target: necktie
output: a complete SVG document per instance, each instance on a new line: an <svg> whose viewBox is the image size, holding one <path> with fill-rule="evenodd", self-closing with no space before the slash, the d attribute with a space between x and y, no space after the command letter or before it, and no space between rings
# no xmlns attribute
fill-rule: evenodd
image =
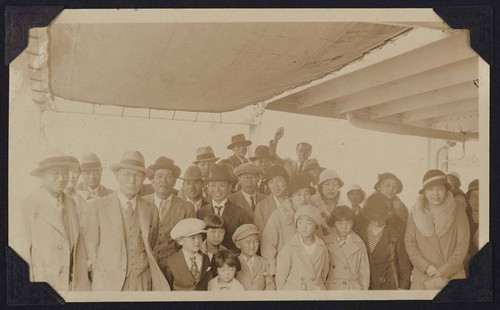
<svg viewBox="0 0 500 310"><path fill-rule="evenodd" d="M192 256L191 258L190 256L191 267L190 271L195 279L195 282L198 283L200 279L200 272L198 267L196 263L196 256Z"/></svg>
<svg viewBox="0 0 500 310"><path fill-rule="evenodd" d="M134 216L133 215L134 209L133 211L132 204L129 200L127 203L127 205L126 214L130 217Z"/></svg>
<svg viewBox="0 0 500 310"><path fill-rule="evenodd" d="M247 263L252 274L253 272L253 261L254 260L251 259L247 260Z"/></svg>
<svg viewBox="0 0 500 310"><path fill-rule="evenodd" d="M255 200L255 196L250 196L251 203L251 207L253 211L255 211L256 205Z"/></svg>
<svg viewBox="0 0 500 310"><path fill-rule="evenodd" d="M160 204L159 213L160 219L163 219L166 214L166 208L167 200L162 200Z"/></svg>
<svg viewBox="0 0 500 310"><path fill-rule="evenodd" d="M217 215L222 216L222 208L225 206L221 205L220 206L214 205L214 207L217 211Z"/></svg>
<svg viewBox="0 0 500 310"><path fill-rule="evenodd" d="M300 163L298 169L298 174L301 174L303 169L303 163Z"/></svg>

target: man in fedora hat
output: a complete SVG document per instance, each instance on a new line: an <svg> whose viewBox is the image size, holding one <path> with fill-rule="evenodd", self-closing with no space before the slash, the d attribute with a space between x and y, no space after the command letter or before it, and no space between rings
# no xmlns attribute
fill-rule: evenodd
<svg viewBox="0 0 500 310"><path fill-rule="evenodd" d="M91 200L97 197L103 197L113 192L113 191L101 185L101 179L103 167L100 160L96 154L92 153L93 154L84 154L81 159L80 170L83 182L79 183L75 188L82 197L87 200Z"/></svg>
<svg viewBox="0 0 500 310"><path fill-rule="evenodd" d="M219 158L215 156L213 149L209 146L205 146L203 147L199 147L196 152L196 160L192 163L197 166L198 166L202 173L203 189L202 193L204 199L208 200L209 196L206 187L208 183L209 172L211 167L214 165Z"/></svg>
<svg viewBox="0 0 500 310"><path fill-rule="evenodd" d="M275 164L281 165L285 167L288 173L289 177L304 173L304 170L303 170L305 162L310 158L312 151L312 145L306 142L301 142L296 145L296 149L297 161L289 158L281 159L277 154L277 146L279 141L284 135L284 128L280 127L276 132L273 140L269 141L271 151L275 158Z"/></svg>
<svg viewBox="0 0 500 310"><path fill-rule="evenodd" d="M263 170L264 174L263 174L258 182L258 190L261 194L270 195L271 193L268 188L267 183L264 177L266 172L272 165L274 160L274 156L272 155L269 147L265 145L260 145L256 147L254 155L250 157L250 161Z"/></svg>
<svg viewBox="0 0 500 310"><path fill-rule="evenodd" d="M153 173L151 179L154 189L154 193L142 198L153 204L157 207L159 215L159 228L157 241L153 248L153 253L162 272L166 275L166 258L177 251L179 249L174 241L170 236L170 232L175 225L184 218L196 218L194 206L190 203L178 197L173 194L173 188L182 170L170 159L162 156L157 159L154 164L148 167Z"/></svg>
<svg viewBox="0 0 500 310"><path fill-rule="evenodd" d="M246 140L245 135L243 134L238 134L231 137L231 143L226 148L233 151L233 155L232 155L226 159L231 163L234 169L235 168L240 165L249 161L246 157L247 151L248 146L252 144L251 140Z"/></svg>
<svg viewBox="0 0 500 310"><path fill-rule="evenodd" d="M183 197L189 202L193 203L196 213L203 206L209 203L203 196L203 188L202 171L198 166L192 165L187 168L182 179L183 181L182 192L183 190Z"/></svg>
<svg viewBox="0 0 500 310"><path fill-rule="evenodd" d="M92 230L88 235L91 240L92 249L90 256L93 266L93 275L92 290L99 291L158 291L171 290L155 259L152 249L157 242L159 221L158 209L155 205L142 198L138 194L145 178L152 175L153 171L145 167L143 155L137 151L126 151L120 162L110 166L120 187L116 192L95 201L92 206L93 213Z"/></svg>
<svg viewBox="0 0 500 310"><path fill-rule="evenodd" d="M242 207L253 222L256 205L267 197L257 191L258 187L257 186L263 172L263 170L252 163L246 163L241 165L240 165L233 170L238 179L241 189L237 192L228 196L228 199L236 205Z"/></svg>
<svg viewBox="0 0 500 310"><path fill-rule="evenodd" d="M232 176L226 164L215 164L210 170L208 182L208 189L212 198L210 203L202 207L197 213L197 217L202 220L209 214L215 214L219 215L224 219L226 232L222 244L225 247L229 249L235 250L237 249L231 238L232 235L237 228L243 224L252 222L250 218L242 207L236 205L227 199L231 189Z"/></svg>
<svg viewBox="0 0 500 310"><path fill-rule="evenodd" d="M88 276L87 255L83 237L80 233L80 227L76 203L71 197L63 192L68 182L70 170L78 169L78 163L58 150L52 150L44 159L40 161L38 167L32 171L31 175L39 178L41 185L40 189L25 200L21 206L21 224L24 239L22 245L18 250L21 255L28 262L30 270L30 280L37 282L46 282L57 291L90 291L90 284Z"/></svg>

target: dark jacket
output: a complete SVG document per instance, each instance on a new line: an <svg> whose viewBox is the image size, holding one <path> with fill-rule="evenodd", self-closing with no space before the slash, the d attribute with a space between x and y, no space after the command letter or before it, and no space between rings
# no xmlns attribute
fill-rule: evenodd
<svg viewBox="0 0 500 310"><path fill-rule="evenodd" d="M232 240L232 236L236 229L243 224L249 223L253 223L252 221L243 208L236 205L228 200L225 205L222 217L225 223L225 235L223 240L221 244L227 248L231 250L237 250L237 249ZM215 214L214 209L211 203L202 207L197 213L197 217L202 220L209 214Z"/></svg>
<svg viewBox="0 0 500 310"><path fill-rule="evenodd" d="M412 266L405 248L404 241L404 224L398 217L394 215L387 222L381 238L372 253L369 250L368 235L368 220L362 216L358 217L358 221L356 224L356 232L362 239L367 247L370 266L370 290L380 290L409 289Z"/></svg>
<svg viewBox="0 0 500 310"><path fill-rule="evenodd" d="M196 284L195 279L186 263L182 249L173 254L166 259L166 277L169 284L170 284L171 290L176 291L207 291L208 283L212 278L212 274L208 268L210 265L209 257L199 251L203 258L203 262L200 271L200 281Z"/></svg>

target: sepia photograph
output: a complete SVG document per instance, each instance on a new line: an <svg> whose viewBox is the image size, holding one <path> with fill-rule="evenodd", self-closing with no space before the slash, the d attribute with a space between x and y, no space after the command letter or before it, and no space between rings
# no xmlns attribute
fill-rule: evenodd
<svg viewBox="0 0 500 310"><path fill-rule="evenodd" d="M471 277L470 262L489 240L489 115L490 67L470 45L471 35L468 29L453 29L431 9L64 9L48 26L30 28L27 48L9 64L9 246L29 265L29 281L46 283L67 302L148 301L383 300L431 300L448 285Z"/></svg>

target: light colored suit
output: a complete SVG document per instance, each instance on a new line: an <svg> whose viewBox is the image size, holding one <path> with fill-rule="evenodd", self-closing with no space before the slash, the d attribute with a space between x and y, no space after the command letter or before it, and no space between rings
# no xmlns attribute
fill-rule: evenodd
<svg viewBox="0 0 500 310"><path fill-rule="evenodd" d="M277 210L277 206L276 205L274 196L270 195L257 204L255 210L253 220L254 218L254 223L257 227L259 231L260 238L262 239L262 235L265 228L269 219L273 213L273 212Z"/></svg>
<svg viewBox="0 0 500 310"><path fill-rule="evenodd" d="M366 247L363 241L358 235L353 232L349 235L349 239L342 249L338 240L336 230L323 238L329 252L330 264L330 269L326 284L327 290L368 290L370 282L370 266Z"/></svg>
<svg viewBox="0 0 500 310"><path fill-rule="evenodd" d="M295 234L292 238L279 253L277 258L276 281L276 286L278 290L326 290L325 283L329 270L329 258L325 243L317 236L318 245L310 257L301 242L299 234Z"/></svg>
<svg viewBox="0 0 500 310"><path fill-rule="evenodd" d="M80 225L78 219L78 213L75 201L64 193L62 199L66 212L68 232L62 219L55 206L52 205L45 192L41 191L27 198L22 205L22 226L25 237L22 248L18 250L22 256L27 259L30 269L30 280L36 282L46 282L57 291L85 291L90 290L90 284L88 276L87 257L84 240L80 232ZM73 260L72 270L70 270L71 253ZM70 274L72 274L72 282L70 286L69 282Z"/></svg>
<svg viewBox="0 0 500 310"><path fill-rule="evenodd" d="M228 200L232 202L236 205L244 209L252 221L254 220L254 214L255 210L252 209L248 202L245 198L242 192L242 190L228 196ZM255 203L256 205L267 197L267 196L257 192L255 195L256 199Z"/></svg>
<svg viewBox="0 0 500 310"><path fill-rule="evenodd" d="M236 278L243 286L247 290L276 290L274 280L270 272L270 267L268 261L264 258L260 256L256 255L253 258L254 262L251 271L242 253L238 257L241 266L241 270L236 273Z"/></svg>
<svg viewBox="0 0 500 310"><path fill-rule="evenodd" d="M89 219L91 230L88 235L89 240L92 247L90 258L93 263L93 278L92 289L102 291L120 291L123 286L127 270L127 254L123 219L118 194L116 192L105 197L97 199L90 207L92 211L90 212L92 219ZM156 242L158 234L159 216L156 206L137 196L136 212L139 211L140 227L145 250L148 259L152 282L152 291L168 291L170 288L167 281L156 262L152 249Z"/></svg>

